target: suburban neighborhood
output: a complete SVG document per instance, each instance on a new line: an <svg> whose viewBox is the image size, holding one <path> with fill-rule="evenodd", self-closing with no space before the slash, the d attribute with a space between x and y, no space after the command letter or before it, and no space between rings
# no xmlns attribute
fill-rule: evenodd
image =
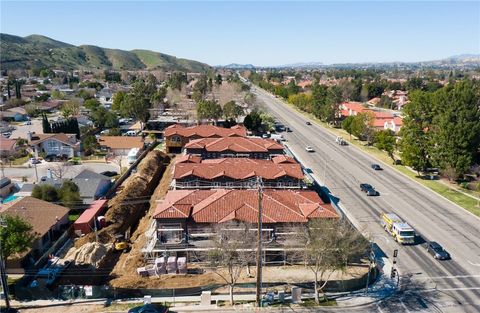
<svg viewBox="0 0 480 313"><path fill-rule="evenodd" d="M86 3L40 2L21 9L17 3L3 3L0 59L0 312L146 312L380 312L480 312L480 53L467 54L479 37L478 31L449 38L455 25L472 30L478 3L434 3L446 11L416 3L365 2L336 4L320 2L236 3L187 2L181 14L176 3L150 2L135 6L128 1L108 6L98 1L90 23L65 37L65 17L87 9ZM401 31L372 12L410 12L415 9L434 25L434 15L445 20L444 45L432 39L438 30L424 29L431 36L420 39L409 25ZM34 16L35 8L55 14L60 29L52 30ZM357 39L379 26L353 24L359 14L383 25L364 43ZM379 35L398 45L395 51L372 42ZM146 16L162 11L163 24L136 15L139 11ZM273 15L295 22L281 31ZM20 10L29 16L22 25L12 17ZM287 34L299 41L287 49ZM405 22L420 25L413 16L404 16ZM234 46L231 40L237 35L243 46ZM325 62L297 62L314 58ZM105 33L101 39L93 27Z"/></svg>

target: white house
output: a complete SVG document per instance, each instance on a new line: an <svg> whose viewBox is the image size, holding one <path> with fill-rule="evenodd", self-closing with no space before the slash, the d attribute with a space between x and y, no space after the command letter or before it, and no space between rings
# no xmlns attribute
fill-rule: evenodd
<svg viewBox="0 0 480 313"><path fill-rule="evenodd" d="M52 134L36 134L28 133L28 141L34 155L38 157L40 152L46 155L65 156L69 157L79 156L80 152L80 142L76 138L76 134L66 134L62 133Z"/></svg>

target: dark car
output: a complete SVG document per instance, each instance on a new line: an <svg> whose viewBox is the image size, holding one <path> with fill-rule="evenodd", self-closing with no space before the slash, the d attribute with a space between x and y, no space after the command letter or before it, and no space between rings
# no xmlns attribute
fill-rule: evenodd
<svg viewBox="0 0 480 313"><path fill-rule="evenodd" d="M113 177L118 175L118 173L114 171L103 171L105 172L101 172L100 174L108 177Z"/></svg>
<svg viewBox="0 0 480 313"><path fill-rule="evenodd" d="M306 124L307 125L311 125L311 122L307 121Z"/></svg>
<svg viewBox="0 0 480 313"><path fill-rule="evenodd" d="M360 184L360 187L361 191L366 192L370 189L374 189L372 188L374 187L369 184L364 183Z"/></svg>
<svg viewBox="0 0 480 313"><path fill-rule="evenodd" d="M377 191L372 187L373 188L368 189L366 192L367 196L379 196L379 192Z"/></svg>
<svg viewBox="0 0 480 313"><path fill-rule="evenodd" d="M373 164L371 165L372 169L377 170L382 170L381 166L378 164Z"/></svg>
<svg viewBox="0 0 480 313"><path fill-rule="evenodd" d="M293 131L289 128L291 127L286 127L286 132L291 132Z"/></svg>
<svg viewBox="0 0 480 313"><path fill-rule="evenodd" d="M169 309L162 306L159 306L151 304L146 304L141 306L135 307L129 310L128 313L167 313Z"/></svg>
<svg viewBox="0 0 480 313"><path fill-rule="evenodd" d="M449 254L441 245L436 242L432 241L431 241L427 243L427 252L431 254L435 259L442 260L446 260L450 259L450 255Z"/></svg>

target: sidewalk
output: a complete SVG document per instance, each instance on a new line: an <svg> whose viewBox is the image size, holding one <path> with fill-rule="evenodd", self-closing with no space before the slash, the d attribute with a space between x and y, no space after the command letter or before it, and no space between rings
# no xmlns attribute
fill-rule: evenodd
<svg viewBox="0 0 480 313"><path fill-rule="evenodd" d="M376 282L369 286L367 294L365 289L352 292L336 293L327 293L327 298L337 300L337 307L342 307L346 308L351 307L361 307L384 299L394 294L396 290L396 282L389 277L391 265L388 259L379 257L376 261L377 265L381 272ZM242 304L238 304L233 307L219 307L214 304L207 306L200 305L201 296L163 297L151 297L152 303L168 303L175 307L174 312L194 312L225 311L239 309L254 309L255 294L238 294L234 296L235 301L251 301L250 303ZM11 301L12 306L18 308L33 308L63 306L69 306L73 305L77 306L88 305L103 305L107 299L78 299L73 302L70 300L40 300L24 302L20 302L15 300ZM218 301L225 303L229 302L229 294L211 295L212 304ZM117 300L113 302L117 304L126 303L142 303L144 298L131 298L129 299ZM313 293L302 293L302 299L310 299L314 298ZM291 299L291 295L285 295L285 301L288 305ZM265 309L273 310L272 306Z"/></svg>

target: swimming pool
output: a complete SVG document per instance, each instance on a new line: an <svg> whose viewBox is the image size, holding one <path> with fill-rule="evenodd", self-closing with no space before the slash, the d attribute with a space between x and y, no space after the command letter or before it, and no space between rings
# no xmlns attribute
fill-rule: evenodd
<svg viewBox="0 0 480 313"><path fill-rule="evenodd" d="M9 196L1 200L1 203L4 204L12 201L17 199L18 197L19 199L19 196L13 195L9 195Z"/></svg>

